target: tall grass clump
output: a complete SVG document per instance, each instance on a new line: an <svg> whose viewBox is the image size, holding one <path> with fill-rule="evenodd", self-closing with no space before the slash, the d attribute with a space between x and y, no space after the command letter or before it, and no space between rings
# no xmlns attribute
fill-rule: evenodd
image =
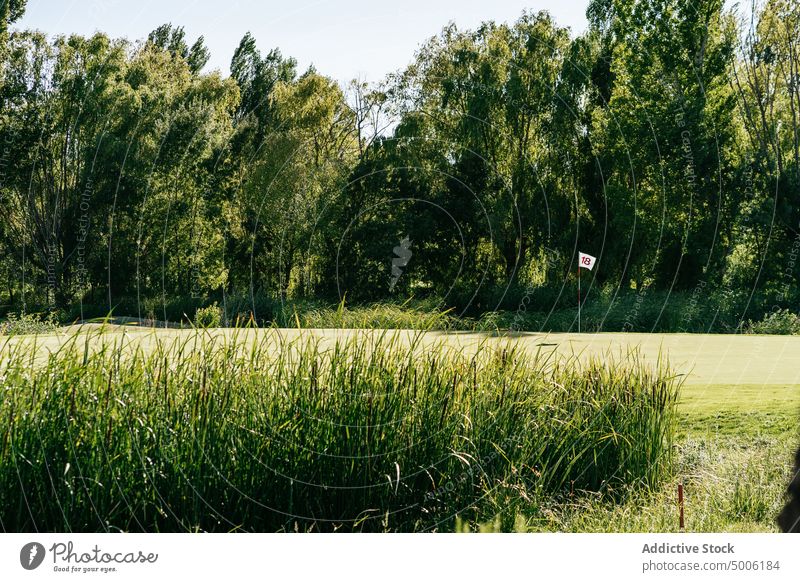
<svg viewBox="0 0 800 582"><path fill-rule="evenodd" d="M677 383L664 369L650 370L633 359L615 363L558 361L489 343L468 351L423 342L422 337L408 334L361 334L342 340L323 340L305 332L292 341L276 332L244 330L225 337L198 330L191 338L167 342L155 337L146 350L139 344L108 344L82 333L43 363L33 363L30 348L7 344L0 366L0 524L5 531L398 531L451 530L457 516L476 521L498 514L497 501L512 496L529 504L581 490L604 492L616 484L652 486L669 476Z"/></svg>
<svg viewBox="0 0 800 582"><path fill-rule="evenodd" d="M336 328L341 329L397 329L432 330L473 329L470 320L458 318L450 310L440 310L429 302L421 302L413 303L409 301L401 304L385 303L376 303L365 305L348 306L343 300L338 306L308 304L288 304L278 311L274 322L281 327L300 327L306 329Z"/></svg>

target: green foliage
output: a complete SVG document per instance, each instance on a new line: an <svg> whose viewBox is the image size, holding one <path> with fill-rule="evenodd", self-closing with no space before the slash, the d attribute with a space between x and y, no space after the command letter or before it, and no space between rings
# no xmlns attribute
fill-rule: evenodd
<svg viewBox="0 0 800 582"><path fill-rule="evenodd" d="M677 484L683 482L686 502L686 531L695 532L773 533L777 531L775 517L783 505L785 483L789 480L785 460L791 457L791 446L786 438L757 439L759 446L753 447L754 435L750 433L743 438L720 440L708 435L679 442L677 448L678 476L666 482L656 492L631 489L620 491L619 499L614 501L583 492L577 493L563 503L549 499L520 500L511 496L496 501L494 518L490 515L478 521L462 520L456 524L456 532L549 532L558 531L576 533L679 533L676 503ZM704 451L704 459L687 471L681 466L698 446Z"/></svg>
<svg viewBox="0 0 800 582"><path fill-rule="evenodd" d="M197 309L195 313L194 324L200 328L216 328L221 326L224 315L223 310L215 303L209 306Z"/></svg>
<svg viewBox="0 0 800 582"><path fill-rule="evenodd" d="M800 335L800 316L796 313L787 309L770 312L760 321L756 322L750 321L747 327L747 333L762 334L785 335Z"/></svg>
<svg viewBox="0 0 800 582"><path fill-rule="evenodd" d="M3 0L0 3L0 48L5 49L4 45L9 25L14 23L23 16L27 2L27 0Z"/></svg>
<svg viewBox="0 0 800 582"><path fill-rule="evenodd" d="M770 0L757 8L750 30L736 30L734 15L718 0L596 0L589 4L590 28L577 37L544 12L525 11L511 24L487 22L469 31L450 25L421 45L410 66L380 83L339 83L312 68L303 72L276 48L262 54L250 32L243 37L230 62L230 77L202 72L210 56L202 36L192 42L180 25L163 24L138 43L101 34L48 38L40 32L7 30L24 13L25 1L3 2L0 17L0 161L0 247L3 302L18 311L25 304L68 310L126 308L128 316L176 321L203 304L192 296L220 301L228 321L287 321L282 304L331 305L346 296L365 319L344 318L342 324L430 325L401 306L411 298L443 298L438 310L472 319L438 326L568 330L576 319L571 303L576 246L601 255L587 290L584 314L587 330L734 331L776 305L787 309L799 300L800 149L795 72L800 69L799 6L787 0ZM327 308L309 307L308 324L332 325ZM401 269L393 250L408 241ZM524 315L516 307L527 294L531 300Z"/></svg>
<svg viewBox="0 0 800 582"><path fill-rule="evenodd" d="M204 46L204 37L200 36L191 47L186 43L185 34L183 27L174 27L170 24L165 24L152 31L148 37L148 42L162 51L167 51L174 57L185 60L192 72L196 74L205 66L210 58L210 51Z"/></svg>
<svg viewBox="0 0 800 582"><path fill-rule="evenodd" d="M7 315L5 321L0 322L0 335L21 335L47 333L51 333L57 330L59 326L57 315L52 312L44 316L38 313L25 313L17 314L12 312Z"/></svg>
<svg viewBox="0 0 800 582"><path fill-rule="evenodd" d="M74 531L274 531L278 530L415 531L452 527L453 515L470 507L480 514L490 496L515 494L519 498L565 495L571 488L606 493L626 484L655 488L670 472L678 384L667 370L650 370L636 360L592 362L583 367L486 347L469 354L404 340L402 335L366 335L324 345L307 335L288 342L271 334L243 330L207 341L202 334L174 344L155 336L148 350L128 351L80 334L40 366L30 368L24 346L12 345L4 357L2 373L9 390L0 405L5 437L0 444L0 520L11 531L70 529Z"/></svg>
<svg viewBox="0 0 800 582"><path fill-rule="evenodd" d="M471 322L454 317L450 311L438 309L431 302L407 303L400 305L380 303L350 307L343 302L336 306L302 303L294 303L284 306L276 316L275 323L282 327L295 327L299 324L301 328L311 329L330 328L359 329L392 329L437 330L471 329Z"/></svg>

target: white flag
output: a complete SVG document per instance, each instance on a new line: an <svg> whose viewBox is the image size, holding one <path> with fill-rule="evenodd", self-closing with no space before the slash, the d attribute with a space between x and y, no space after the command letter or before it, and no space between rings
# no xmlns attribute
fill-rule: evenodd
<svg viewBox="0 0 800 582"><path fill-rule="evenodd" d="M579 268L585 268L589 270L593 270L594 265L596 261L596 258L590 255L580 252L579 253Z"/></svg>

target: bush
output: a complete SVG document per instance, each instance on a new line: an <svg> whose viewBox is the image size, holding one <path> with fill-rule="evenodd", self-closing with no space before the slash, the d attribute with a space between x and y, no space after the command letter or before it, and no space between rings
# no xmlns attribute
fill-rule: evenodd
<svg viewBox="0 0 800 582"><path fill-rule="evenodd" d="M8 313L6 321L0 323L0 335L24 335L29 334L52 333L58 329L58 319L55 313L50 312L45 318L40 314L29 314L23 313L18 315L14 313Z"/></svg>
<svg viewBox="0 0 800 582"><path fill-rule="evenodd" d="M757 322L749 321L747 328L747 333L756 334L787 335L796 335L800 334L800 317L795 313L787 309L774 311L765 316L761 321Z"/></svg>
<svg viewBox="0 0 800 582"><path fill-rule="evenodd" d="M196 309L194 321L197 328L215 328L221 326L223 317L223 311L216 303L203 308Z"/></svg>

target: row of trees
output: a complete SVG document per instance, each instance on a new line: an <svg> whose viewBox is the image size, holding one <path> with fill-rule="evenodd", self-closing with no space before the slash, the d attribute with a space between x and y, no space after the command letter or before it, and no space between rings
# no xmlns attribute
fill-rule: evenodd
<svg viewBox="0 0 800 582"><path fill-rule="evenodd" d="M37 31L9 31L25 2L5 2L0 13L0 244L5 303L65 306L79 301L114 306L123 298L217 297L224 294L367 300L433 295L461 308L493 309L536 289L563 287L573 269L578 248L600 256L593 284L616 293L657 290L723 292L741 297L746 308L752 294L762 309L797 302L800 240L800 10L793 0L768 0L743 21L725 10L722 0L591 0L587 33L574 37L545 13L525 13L512 25L488 23L468 32L451 25L421 46L412 65L375 86L356 80L345 88L313 69L299 74L295 61L276 50L261 55L251 34L243 38L232 59L229 76L203 72L210 55L201 38L192 42L179 27L164 25L137 43L105 36L48 38Z"/></svg>

